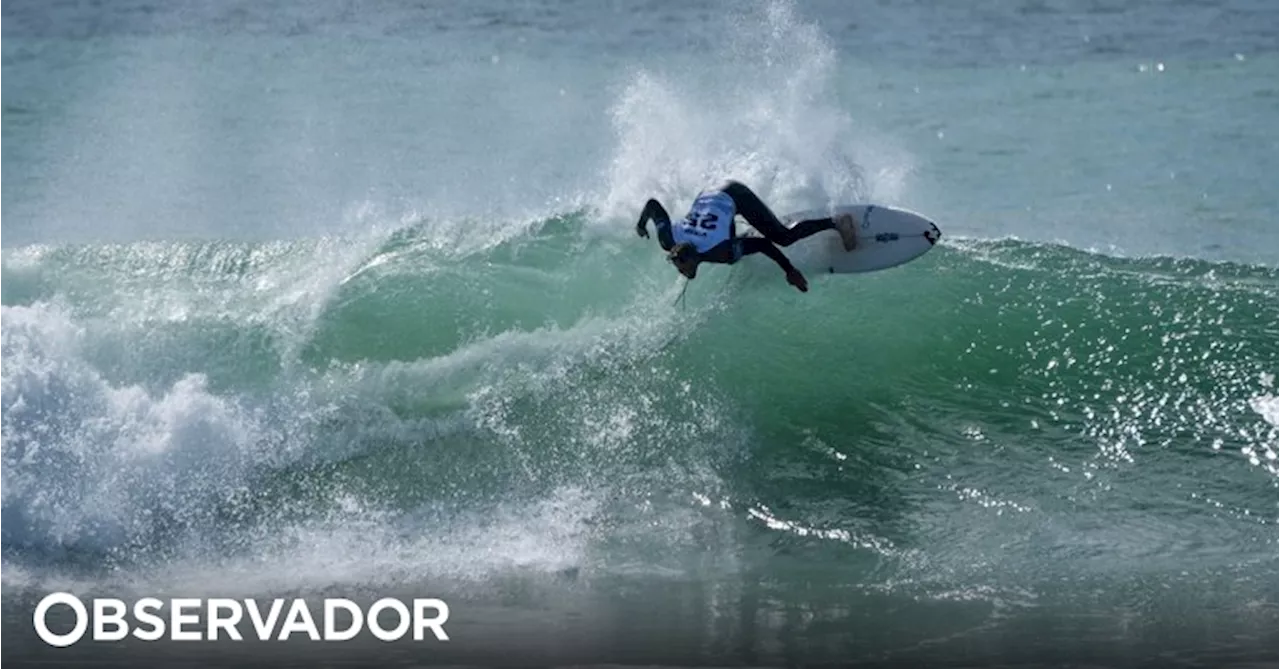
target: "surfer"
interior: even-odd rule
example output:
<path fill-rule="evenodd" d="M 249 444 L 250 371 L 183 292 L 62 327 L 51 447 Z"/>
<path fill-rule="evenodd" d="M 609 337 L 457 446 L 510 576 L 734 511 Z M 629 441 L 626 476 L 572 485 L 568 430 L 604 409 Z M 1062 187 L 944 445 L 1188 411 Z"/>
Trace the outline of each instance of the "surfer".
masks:
<path fill-rule="evenodd" d="M 780 266 L 788 282 L 802 292 L 808 292 L 807 280 L 778 248 L 789 246 L 797 241 L 826 230 L 835 230 L 840 234 L 845 250 L 852 250 L 856 244 L 854 221 L 850 214 L 802 221 L 789 228 L 780 221 L 755 193 L 742 183 L 730 179 L 718 188 L 704 191 L 698 195 L 685 218 L 674 225 L 664 207 L 655 199 L 648 200 L 636 225 L 636 233 L 643 238 L 649 237 L 647 222 L 653 219 L 660 245 L 668 252 L 668 259 L 686 279 L 695 279 L 698 265 L 703 262 L 732 264 L 749 254 L 763 253 Z M 737 237 L 734 222 L 735 215 L 740 215 L 764 237 Z"/>

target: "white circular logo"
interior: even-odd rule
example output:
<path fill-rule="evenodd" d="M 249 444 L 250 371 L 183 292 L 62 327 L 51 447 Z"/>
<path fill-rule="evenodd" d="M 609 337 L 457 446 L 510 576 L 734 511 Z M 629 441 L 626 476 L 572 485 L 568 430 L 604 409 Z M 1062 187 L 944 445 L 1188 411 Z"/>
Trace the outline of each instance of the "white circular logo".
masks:
<path fill-rule="evenodd" d="M 68 593 L 52 593 L 42 599 L 35 609 L 33 623 L 38 636 L 46 643 L 55 647 L 63 647 L 71 645 L 79 641 L 86 631 L 88 624 L 88 614 L 86 609 L 79 599 Z M 76 616 L 76 623 L 71 631 L 63 635 L 56 634 L 49 630 L 45 619 L 50 608 L 58 604 L 62 604 L 71 608 Z"/>

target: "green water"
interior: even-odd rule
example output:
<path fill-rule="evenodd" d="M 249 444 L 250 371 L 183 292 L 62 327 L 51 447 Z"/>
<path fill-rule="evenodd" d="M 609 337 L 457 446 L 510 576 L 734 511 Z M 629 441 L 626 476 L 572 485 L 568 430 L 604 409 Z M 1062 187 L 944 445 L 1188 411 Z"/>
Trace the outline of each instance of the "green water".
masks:
<path fill-rule="evenodd" d="M 971 625 L 1040 624 L 1122 605 L 1113 590 L 1128 587 L 1143 601 L 1170 597 L 1166 590 L 1213 592 L 1230 619 L 1274 620 L 1274 570 L 1276 272 L 1270 268 L 1182 259 L 1124 259 L 1017 241 L 950 240 L 910 266 L 864 276 L 815 276 L 810 294 L 794 293 L 764 260 L 705 272 L 677 307 L 680 285 L 649 247 L 577 235 L 586 212 L 544 221 L 495 245 L 442 249 L 423 226 L 370 240 L 41 247 L 7 251 L 4 260 L 7 504 L 5 531 L 17 572 L 39 580 L 46 570 L 115 587 L 192 588 L 185 575 L 198 569 L 207 588 L 306 588 L 311 579 L 398 588 L 444 583 L 461 597 L 513 597 L 502 583 L 572 576 L 574 584 L 708 582 L 744 595 L 777 578 L 779 607 L 814 601 L 807 588 L 834 588 Z M 147 573 L 143 585 L 110 574 Z"/>

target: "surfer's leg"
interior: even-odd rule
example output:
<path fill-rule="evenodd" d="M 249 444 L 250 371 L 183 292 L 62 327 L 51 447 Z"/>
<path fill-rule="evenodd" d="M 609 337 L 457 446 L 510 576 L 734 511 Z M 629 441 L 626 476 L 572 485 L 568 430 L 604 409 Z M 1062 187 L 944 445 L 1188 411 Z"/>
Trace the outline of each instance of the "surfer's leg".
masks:
<path fill-rule="evenodd" d="M 823 231 L 836 229 L 836 225 L 831 218 L 824 218 L 801 221 L 790 227 L 784 225 L 759 197 L 742 183 L 735 181 L 728 181 L 720 189 L 733 199 L 737 213 L 768 240 L 779 246 L 788 246 L 799 240 Z"/>

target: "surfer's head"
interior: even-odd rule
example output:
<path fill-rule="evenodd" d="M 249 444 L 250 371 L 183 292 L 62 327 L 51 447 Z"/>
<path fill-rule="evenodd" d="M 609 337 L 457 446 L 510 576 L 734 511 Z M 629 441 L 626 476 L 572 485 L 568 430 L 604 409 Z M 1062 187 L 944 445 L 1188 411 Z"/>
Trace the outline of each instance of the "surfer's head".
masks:
<path fill-rule="evenodd" d="M 697 267 L 700 261 L 698 252 L 691 242 L 682 242 L 674 245 L 668 253 L 668 259 L 678 270 L 683 275 L 688 279 L 696 279 Z"/>

